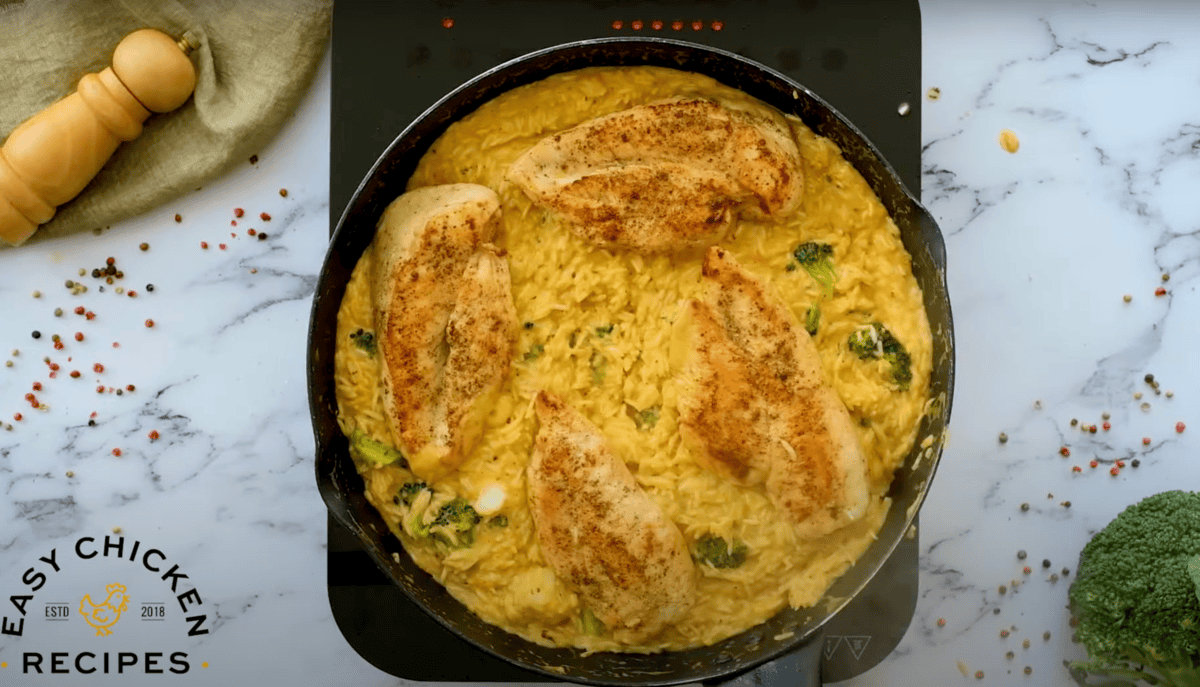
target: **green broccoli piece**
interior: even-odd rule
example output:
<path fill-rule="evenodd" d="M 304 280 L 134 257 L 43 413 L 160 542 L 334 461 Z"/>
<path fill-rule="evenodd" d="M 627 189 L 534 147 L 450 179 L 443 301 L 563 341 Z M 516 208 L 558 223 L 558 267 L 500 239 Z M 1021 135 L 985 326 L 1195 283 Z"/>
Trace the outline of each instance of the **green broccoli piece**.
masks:
<path fill-rule="evenodd" d="M 748 546 L 744 542 L 735 539 L 731 544 L 721 537 L 710 534 L 706 534 L 695 542 L 694 558 L 715 568 L 727 569 L 738 568 L 745 562 L 749 552 Z"/>
<path fill-rule="evenodd" d="M 508 526 L 509 520 L 507 516 L 503 514 L 499 514 L 489 519 L 488 524 L 492 527 L 502 528 Z"/>
<path fill-rule="evenodd" d="M 397 504 L 401 503 L 408 507 L 412 506 L 416 498 L 422 490 L 428 489 L 427 483 L 423 481 L 415 481 L 406 483 L 400 487 L 394 500 Z"/>
<path fill-rule="evenodd" d="M 901 342 L 881 323 L 875 322 L 853 331 L 848 339 L 849 350 L 861 359 L 881 358 L 891 365 L 891 379 L 900 390 L 908 390 L 912 380 L 911 357 Z"/>
<path fill-rule="evenodd" d="M 1167 687 L 1200 687 L 1200 492 L 1171 491 L 1151 496 L 1129 507 L 1093 537 L 1081 552 L 1077 575 L 1069 591 L 1069 608 L 1077 624 L 1076 635 L 1089 654 L 1089 660 L 1067 663 L 1072 676 L 1080 685 L 1086 685 L 1089 675 L 1120 679 L 1108 685 L 1131 685 L 1138 680 Z"/>
<path fill-rule="evenodd" d="M 349 337 L 356 346 L 373 357 L 377 351 L 377 344 L 374 333 L 360 328 L 355 332 L 351 333 Z"/>
<path fill-rule="evenodd" d="M 603 635 L 607 629 L 604 623 L 598 619 L 590 609 L 585 607 L 580 614 L 581 627 L 583 632 L 588 635 L 595 636 Z"/>
<path fill-rule="evenodd" d="M 652 406 L 633 414 L 633 418 L 638 429 L 643 430 L 650 430 L 655 426 L 660 417 L 661 411 L 660 406 Z"/>
<path fill-rule="evenodd" d="M 590 359 L 590 366 L 593 384 L 599 386 L 605 379 L 607 373 L 608 359 L 597 351 L 594 351 Z"/>
<path fill-rule="evenodd" d="M 544 345 L 539 343 L 532 346 L 524 355 L 524 360 L 527 362 L 532 362 L 541 356 L 544 351 Z"/>
<path fill-rule="evenodd" d="M 453 547 L 469 546 L 475 542 L 475 528 L 482 518 L 472 505 L 464 498 L 456 498 L 441 506 L 436 516 L 430 525 L 430 532 L 441 542 Z"/>
<path fill-rule="evenodd" d="M 822 288 L 826 295 L 832 295 L 837 276 L 832 259 L 833 249 L 831 245 L 817 242 L 806 242 L 801 244 L 791 253 L 795 259 Z"/>
<path fill-rule="evenodd" d="M 596 336 L 600 338 L 605 338 L 614 331 L 615 325 L 610 323 L 606 325 L 596 327 L 594 331 Z"/>
<path fill-rule="evenodd" d="M 818 330 L 821 313 L 819 303 L 815 303 L 807 309 L 804 324 L 805 329 L 810 336 L 815 336 Z"/>
<path fill-rule="evenodd" d="M 362 462 L 369 462 L 379 465 L 386 465 L 397 462 L 406 468 L 408 464 L 401 452 L 385 444 L 374 440 L 360 430 L 355 430 L 350 437 L 349 451 L 352 457 Z"/>

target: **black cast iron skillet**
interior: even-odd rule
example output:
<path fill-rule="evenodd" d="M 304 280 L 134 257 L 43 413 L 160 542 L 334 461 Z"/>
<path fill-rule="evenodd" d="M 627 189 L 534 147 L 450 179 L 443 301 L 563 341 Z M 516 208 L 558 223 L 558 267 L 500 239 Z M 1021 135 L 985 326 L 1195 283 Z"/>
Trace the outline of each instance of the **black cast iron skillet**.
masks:
<path fill-rule="evenodd" d="M 310 325 L 308 372 L 310 407 L 316 442 L 316 471 L 320 493 L 334 517 L 356 535 L 381 570 L 430 616 L 466 641 L 517 666 L 558 679 L 596 685 L 671 685 L 694 682 L 719 683 L 740 677 L 737 682 L 774 684 L 771 673 L 785 673 L 782 684 L 818 684 L 822 626 L 867 584 L 908 530 L 929 486 L 939 460 L 950 413 L 954 365 L 952 320 L 946 285 L 944 241 L 932 217 L 905 188 L 874 146 L 847 120 L 817 96 L 782 74 L 729 52 L 677 40 L 607 38 L 565 44 L 528 54 L 488 71 L 457 88 L 420 116 L 385 150 L 346 208 L 333 235 L 316 289 Z M 921 288 L 934 339 L 930 412 L 923 418 L 915 447 L 896 474 L 888 495 L 895 501 L 878 537 L 858 562 L 832 585 L 823 601 L 811 609 L 784 610 L 766 622 L 712 646 L 650 655 L 601 653 L 585 656 L 576 650 L 545 648 L 480 621 L 415 564 L 363 496 L 363 484 L 348 453 L 348 443 L 337 427 L 333 369 L 337 311 L 354 266 L 374 235 L 377 221 L 387 204 L 402 192 L 419 159 L 447 126 L 502 92 L 561 72 L 597 65 L 654 65 L 701 73 L 738 88 L 802 120 L 817 133 L 833 140 L 873 188 L 899 227 L 904 245 L 913 258 L 913 271 Z"/>

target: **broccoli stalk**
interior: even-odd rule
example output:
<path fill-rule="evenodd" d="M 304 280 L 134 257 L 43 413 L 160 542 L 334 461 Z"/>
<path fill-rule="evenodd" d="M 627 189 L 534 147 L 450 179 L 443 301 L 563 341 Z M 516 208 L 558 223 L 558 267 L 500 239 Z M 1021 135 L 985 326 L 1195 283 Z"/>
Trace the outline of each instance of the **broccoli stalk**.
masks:
<path fill-rule="evenodd" d="M 356 430 L 351 434 L 349 450 L 352 456 L 359 461 L 373 463 L 380 466 L 389 464 L 399 461 L 402 466 L 407 467 L 407 463 L 401 452 L 380 442 L 374 440 L 360 430 Z"/>
<path fill-rule="evenodd" d="M 1169 491 L 1149 497 L 1126 509 L 1090 540 L 1081 553 L 1077 574 L 1069 592 L 1069 606 L 1076 623 L 1076 635 L 1089 654 L 1089 660 L 1067 663 L 1072 677 L 1081 685 L 1087 685 L 1088 675 L 1120 679 L 1108 685 L 1130 685 L 1138 679 L 1167 687 L 1200 687 L 1200 492 Z"/>
<path fill-rule="evenodd" d="M 831 245 L 822 243 L 806 242 L 801 244 L 791 253 L 795 259 L 822 288 L 826 296 L 832 295 L 837 276 L 832 259 L 833 249 Z"/>
<path fill-rule="evenodd" d="M 581 628 L 584 634 L 595 636 L 603 635 L 606 631 L 606 627 L 604 623 L 598 619 L 590 609 L 585 607 L 580 614 Z"/>
<path fill-rule="evenodd" d="M 716 568 L 726 569 L 739 568 L 745 561 L 749 552 L 748 546 L 744 542 L 735 539 L 729 544 L 724 538 L 710 534 L 706 534 L 697 540 L 695 544 L 694 558 L 701 562 Z"/>
<path fill-rule="evenodd" d="M 901 342 L 881 323 L 875 322 L 852 331 L 848 339 L 849 350 L 861 359 L 879 358 L 888 362 L 891 367 L 891 379 L 900 390 L 908 390 L 912 380 L 911 357 Z"/>

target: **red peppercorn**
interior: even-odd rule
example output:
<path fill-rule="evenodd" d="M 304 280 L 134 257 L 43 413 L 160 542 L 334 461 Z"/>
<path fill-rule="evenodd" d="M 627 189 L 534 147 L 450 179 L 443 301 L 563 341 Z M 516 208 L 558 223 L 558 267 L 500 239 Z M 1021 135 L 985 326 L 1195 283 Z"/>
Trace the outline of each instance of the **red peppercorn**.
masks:
<path fill-rule="evenodd" d="M 81 342 L 84 340 L 84 336 L 82 332 L 76 332 L 74 336 L 74 337 L 77 342 Z"/>
<path fill-rule="evenodd" d="M 1149 437 L 1145 437 L 1141 440 L 1143 445 L 1148 445 L 1151 443 L 1151 439 Z"/>
<path fill-rule="evenodd" d="M 122 450 L 119 448 L 113 448 L 112 451 L 112 455 L 119 457 L 122 455 Z"/>
<path fill-rule="evenodd" d="M 153 328 L 155 324 L 153 319 L 147 319 L 145 322 L 145 326 L 148 328 Z"/>
<path fill-rule="evenodd" d="M 42 384 L 39 382 L 33 382 L 32 387 L 34 391 L 39 391 L 43 389 Z"/>
<path fill-rule="evenodd" d="M 120 346 L 119 342 L 113 342 L 112 347 L 115 348 L 119 348 Z"/>
<path fill-rule="evenodd" d="M 204 241 L 200 241 L 200 246 L 203 250 L 208 248 L 208 243 Z"/>
<path fill-rule="evenodd" d="M 235 207 L 234 212 L 235 217 L 240 218 L 244 215 L 244 210 L 241 208 L 236 208 Z"/>
<path fill-rule="evenodd" d="M 260 213 L 260 219 L 263 221 L 271 221 L 271 215 L 265 212 L 261 212 L 263 213 Z"/>
<path fill-rule="evenodd" d="M 50 363 L 49 365 L 49 369 L 53 371 L 56 371 L 60 369 L 60 366 L 56 363 Z"/>
<path fill-rule="evenodd" d="M 254 229 L 252 228 L 247 230 L 247 234 L 250 236 L 255 236 L 258 232 Z"/>
<path fill-rule="evenodd" d="M 103 373 L 104 371 L 104 366 L 100 363 L 94 363 L 93 368 L 94 372 L 99 373 Z"/>
<path fill-rule="evenodd" d="M 225 250 L 226 248 L 226 244 L 224 243 L 219 244 L 219 250 Z"/>
<path fill-rule="evenodd" d="M 1096 425 L 1092 424 L 1093 425 L 1090 425 L 1088 429 L 1089 433 L 1095 434 L 1097 432 L 1097 428 Z"/>
<path fill-rule="evenodd" d="M 946 622 L 945 618 L 939 618 L 936 624 L 940 627 L 944 627 L 946 623 Z"/>
<path fill-rule="evenodd" d="M 65 347 L 61 341 L 58 341 L 53 344 L 55 349 L 57 350 L 61 350 Z"/>
<path fill-rule="evenodd" d="M 1096 460 L 1091 460 L 1088 465 L 1092 468 L 1096 468 L 1098 465 L 1098 461 Z"/>
<path fill-rule="evenodd" d="M 95 319 L 96 316 L 94 312 L 90 311 L 88 311 L 85 316 L 87 320 L 91 320 Z"/>
<path fill-rule="evenodd" d="M 1068 447 L 1064 446 L 1060 448 L 1060 454 L 1064 457 L 1069 457 L 1070 455 L 1070 451 Z"/>
<path fill-rule="evenodd" d="M 1029 566 L 1025 566 L 1024 568 L 1023 566 L 1022 572 L 1027 575 L 1031 573 L 1031 569 Z"/>
<path fill-rule="evenodd" d="M 103 385 L 99 385 L 98 387 L 97 385 L 96 392 L 99 393 L 103 393 L 104 391 L 104 387 Z"/>
<path fill-rule="evenodd" d="M 1115 466 L 1110 469 L 1110 474 L 1115 477 L 1119 475 L 1120 470 L 1121 469 Z"/>
<path fill-rule="evenodd" d="M 70 372 L 70 376 L 73 378 L 77 378 L 81 376 L 81 374 L 78 370 L 74 370 Z"/>
<path fill-rule="evenodd" d="M 38 401 L 34 400 L 30 402 L 32 408 L 37 409 L 41 406 L 40 405 Z"/>
<path fill-rule="evenodd" d="M 174 219 L 177 223 L 181 222 L 183 217 L 179 214 L 175 214 Z"/>
<path fill-rule="evenodd" d="M 133 290 L 131 290 L 127 292 L 127 296 L 131 298 L 136 298 L 137 296 L 137 292 Z"/>
<path fill-rule="evenodd" d="M 1082 472 L 1082 468 L 1079 466 L 1073 466 L 1072 471 L 1077 473 Z"/>
<path fill-rule="evenodd" d="M 111 257 L 108 257 L 105 262 L 106 262 L 106 265 L 110 266 L 114 266 L 115 264 L 115 258 Z"/>
<path fill-rule="evenodd" d="M 160 438 L 160 433 L 156 430 L 151 430 L 148 434 L 149 439 L 156 440 Z"/>
<path fill-rule="evenodd" d="M 1182 433 L 1186 428 L 1185 424 L 1182 422 L 1177 422 L 1175 426 L 1176 433 Z"/>
<path fill-rule="evenodd" d="M 1117 468 L 1124 468 L 1126 463 L 1122 460 L 1117 460 L 1115 464 Z"/>
<path fill-rule="evenodd" d="M 1158 287 L 1155 291 L 1155 295 L 1158 296 L 1164 296 L 1166 293 L 1166 289 L 1163 287 Z"/>
<path fill-rule="evenodd" d="M 130 384 L 126 386 L 126 390 L 130 392 L 132 392 L 135 390 L 135 386 L 131 384 Z"/>
<path fill-rule="evenodd" d="M 32 401 L 36 398 L 34 394 L 32 393 L 26 393 L 24 397 L 26 401 Z"/>
<path fill-rule="evenodd" d="M 83 315 L 85 312 L 85 308 L 82 306 L 78 306 L 74 309 L 74 313 L 78 315 Z"/>
<path fill-rule="evenodd" d="M 48 374 L 48 377 L 52 379 L 56 378 L 57 374 L 57 372 L 53 372 L 53 371 Z"/>
<path fill-rule="evenodd" d="M 1105 421 L 1102 426 L 1105 431 L 1107 431 L 1111 429 L 1111 425 L 1109 422 Z"/>
<path fill-rule="evenodd" d="M 23 417 L 21 413 L 15 413 L 13 417 L 15 421 L 21 421 Z"/>
<path fill-rule="evenodd" d="M 238 226 L 237 220 L 231 220 L 231 226 L 234 227 Z"/>

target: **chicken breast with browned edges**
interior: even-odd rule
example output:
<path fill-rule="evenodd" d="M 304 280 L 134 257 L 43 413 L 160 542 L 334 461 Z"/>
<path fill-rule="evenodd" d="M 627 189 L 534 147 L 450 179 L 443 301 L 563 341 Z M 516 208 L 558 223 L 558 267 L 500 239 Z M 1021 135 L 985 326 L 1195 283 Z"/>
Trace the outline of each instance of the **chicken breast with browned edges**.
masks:
<path fill-rule="evenodd" d="M 818 351 L 800 322 L 766 283 L 737 263 L 729 253 L 715 246 L 707 252 L 701 275 L 707 289 L 703 299 L 689 301 L 672 342 L 672 362 L 678 370 L 680 434 L 685 447 L 701 465 L 744 486 L 764 484 L 767 495 L 802 537 L 818 537 L 838 529 L 863 516 L 868 504 L 867 465 L 848 411 L 824 376 Z"/>
<path fill-rule="evenodd" d="M 420 188 L 403 194 L 388 206 L 379 222 L 375 243 L 372 301 L 384 389 L 383 406 L 400 449 L 415 475 L 432 482 L 457 467 L 475 444 L 493 396 L 508 372 L 516 340 L 517 321 L 506 258 L 490 244 L 500 206 L 497 194 L 485 187 L 469 183 Z"/>
<path fill-rule="evenodd" d="M 539 423 L 532 456 L 527 469 L 528 497 L 542 556 L 564 582 L 581 596 L 587 609 L 610 629 L 629 628 L 647 636 L 680 618 L 693 603 L 696 592 L 696 571 L 680 530 L 641 488 L 621 458 L 615 454 L 598 428 L 559 397 L 542 390 L 534 400 Z"/>
<path fill-rule="evenodd" d="M 786 120 L 780 114 L 765 107 L 734 106 L 704 99 L 675 98 L 642 105 L 596 118 L 540 141 L 513 163 L 506 176 L 535 202 L 553 210 L 578 236 L 599 247 L 616 247 L 648 252 L 671 251 L 713 244 L 725 233 L 739 209 L 756 216 L 787 214 L 797 206 L 804 188 L 799 151 Z"/>

